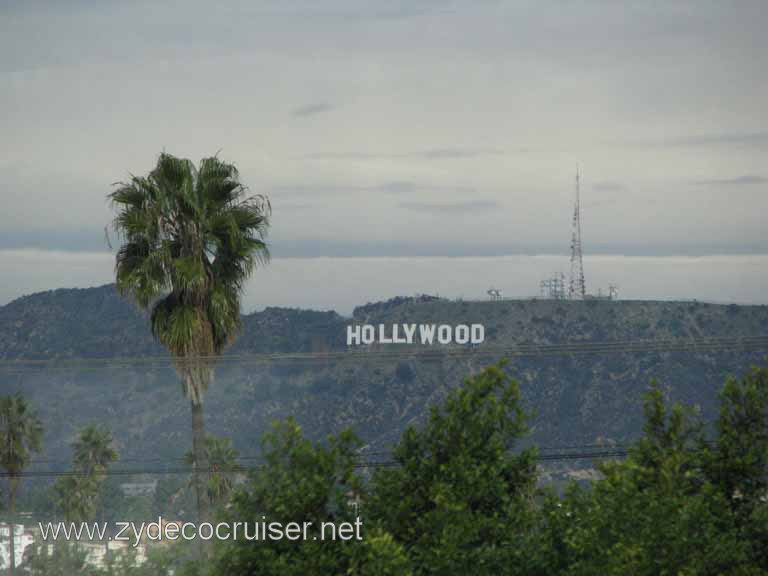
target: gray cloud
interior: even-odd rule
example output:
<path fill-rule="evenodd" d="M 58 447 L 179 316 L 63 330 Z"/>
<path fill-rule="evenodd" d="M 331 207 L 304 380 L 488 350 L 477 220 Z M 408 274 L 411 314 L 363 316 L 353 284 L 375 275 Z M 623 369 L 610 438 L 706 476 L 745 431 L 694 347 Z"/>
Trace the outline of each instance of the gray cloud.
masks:
<path fill-rule="evenodd" d="M 756 175 L 744 175 L 739 177 L 720 179 L 712 179 L 698 180 L 694 181 L 694 184 L 704 186 L 748 186 L 767 183 L 768 179 L 762 176 Z"/>
<path fill-rule="evenodd" d="M 603 181 L 601 182 L 595 182 L 592 186 L 592 190 L 600 192 L 618 192 L 623 191 L 626 189 L 624 185 L 618 182 L 612 181 Z"/>
<path fill-rule="evenodd" d="M 421 212 L 440 213 L 471 212 L 486 211 L 497 209 L 502 206 L 499 202 L 487 200 L 472 200 L 470 201 L 448 202 L 403 202 L 398 205 L 408 210 Z"/>
<path fill-rule="evenodd" d="M 395 194 L 401 194 L 412 193 L 418 189 L 414 182 L 406 181 L 393 181 L 382 184 L 379 189 L 383 192 Z"/>
<path fill-rule="evenodd" d="M 277 203 L 273 203 L 273 210 L 278 211 L 284 210 L 291 211 L 297 211 L 314 210 L 319 208 L 321 206 L 319 204 L 306 202 L 281 202 Z"/>
<path fill-rule="evenodd" d="M 755 131 L 710 133 L 658 139 L 615 141 L 605 143 L 610 146 L 623 145 L 645 147 L 697 148 L 713 147 L 749 147 L 760 148 L 768 146 L 768 130 Z"/>
<path fill-rule="evenodd" d="M 474 158 L 484 156 L 499 156 L 505 153 L 501 150 L 495 149 L 477 148 L 449 147 L 451 148 L 439 148 L 425 151 L 421 154 L 428 159 L 455 159 Z"/>
<path fill-rule="evenodd" d="M 311 104 L 296 108 L 292 110 L 292 114 L 297 117 L 309 117 L 314 116 L 334 110 L 337 107 L 324 102 Z"/>
<path fill-rule="evenodd" d="M 673 146 L 712 146 L 725 145 L 748 146 L 764 146 L 768 145 L 768 130 L 748 132 L 732 132 L 704 134 L 670 140 L 668 143 Z"/>
<path fill-rule="evenodd" d="M 222 147 L 223 157 L 236 163 L 251 189 L 272 193 L 275 207 L 271 240 L 275 254 L 314 255 L 502 254 L 512 252 L 568 252 L 574 164 L 583 165 L 585 251 L 590 253 L 677 254 L 768 251 L 764 220 L 768 202 L 757 174 L 763 174 L 768 137 L 764 104 L 768 96 L 760 54 L 768 53 L 768 38 L 762 29 L 764 0 L 647 2 L 624 1 L 540 2 L 378 0 L 226 0 L 213 12 L 204 0 L 189 0 L 181 12 L 171 1 L 0 1 L 0 120 L 0 159 L 21 169 L 0 169 L 0 246 L 104 250 L 103 227 L 112 217 L 104 199 L 111 182 L 148 171 L 162 148 L 196 160 Z M 738 203 L 716 187 L 742 192 Z"/>
<path fill-rule="evenodd" d="M 371 188 L 371 190 L 378 191 L 390 194 L 411 194 L 424 193 L 453 194 L 470 195 L 476 192 L 475 188 L 467 186 L 421 183 L 410 181 L 391 181 Z"/>
<path fill-rule="evenodd" d="M 471 194 L 475 192 L 474 188 L 468 186 L 435 184 L 404 180 L 393 180 L 376 185 L 368 186 L 359 186 L 324 184 L 313 185 L 299 184 L 285 184 L 272 186 L 269 193 L 274 195 L 305 196 L 330 196 L 344 194 L 367 193 L 381 193 L 395 195 L 426 193 L 449 194 Z"/>
<path fill-rule="evenodd" d="M 303 158 L 314 160 L 395 160 L 399 159 L 408 160 L 450 160 L 473 159 L 483 157 L 503 156 L 512 153 L 519 154 L 529 152 L 528 148 L 519 148 L 511 152 L 503 149 L 476 147 L 442 147 L 399 153 L 358 153 L 354 152 L 330 153 L 319 153 L 305 154 Z"/>

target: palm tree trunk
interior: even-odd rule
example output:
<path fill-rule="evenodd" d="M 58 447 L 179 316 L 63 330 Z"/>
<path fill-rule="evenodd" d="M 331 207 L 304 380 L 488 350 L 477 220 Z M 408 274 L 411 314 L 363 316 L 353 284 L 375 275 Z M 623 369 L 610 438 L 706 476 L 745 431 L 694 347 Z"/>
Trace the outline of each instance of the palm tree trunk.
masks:
<path fill-rule="evenodd" d="M 210 514 L 207 482 L 209 465 L 205 444 L 205 436 L 204 417 L 202 401 L 193 398 L 191 402 L 193 438 L 193 451 L 194 457 L 193 480 L 196 494 L 198 514 L 198 524 L 210 521 Z M 209 541 L 199 540 L 200 546 L 200 552 L 202 559 L 209 559 L 211 547 Z"/>
<path fill-rule="evenodd" d="M 13 576 L 15 571 L 15 522 L 16 500 L 16 493 L 18 482 L 18 478 L 11 476 L 9 484 L 9 510 L 10 514 L 9 525 L 9 548 L 10 556 L 8 568 L 8 572 L 9 576 Z"/>

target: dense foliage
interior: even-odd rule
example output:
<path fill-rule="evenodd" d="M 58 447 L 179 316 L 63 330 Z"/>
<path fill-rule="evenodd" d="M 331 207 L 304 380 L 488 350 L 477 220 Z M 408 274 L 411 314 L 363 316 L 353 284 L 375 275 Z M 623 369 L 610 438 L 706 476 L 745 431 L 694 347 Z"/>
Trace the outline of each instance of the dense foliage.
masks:
<path fill-rule="evenodd" d="M 644 433 L 625 460 L 601 464 L 602 478 L 586 489 L 573 485 L 562 496 L 535 488 L 535 451 L 512 452 L 513 444 L 526 430 L 516 383 L 508 381 L 502 369 L 494 366 L 471 378 L 433 410 L 423 429 L 408 429 L 395 449 L 396 467 L 376 470 L 371 479 L 353 490 L 362 495 L 363 540 L 341 543 L 295 542 L 291 543 L 245 542 L 221 547 L 212 574 L 543 574 L 592 575 L 730 574 L 747 575 L 768 574 L 768 370 L 754 368 L 741 380 L 729 379 L 723 388 L 715 438 L 708 439 L 695 411 L 679 404 L 668 405 L 662 388 L 654 382 L 645 398 Z M 354 471 L 353 439 L 348 432 L 330 439 L 328 445 L 311 445 L 292 422 L 278 426 L 267 440 L 267 466 L 257 472 L 233 501 L 231 517 L 250 518 L 260 515 L 283 519 L 347 517 L 339 496 L 361 480 Z"/>
<path fill-rule="evenodd" d="M 537 484 L 536 450 L 516 450 L 515 445 L 527 431 L 526 416 L 520 405 L 518 384 L 508 378 L 501 366 L 493 366 L 468 379 L 432 411 L 422 427 L 407 429 L 394 449 L 394 460 L 378 466 L 360 463 L 359 441 L 350 430 L 313 443 L 293 420 L 277 422 L 263 440 L 264 464 L 250 470 L 246 483 L 228 487 L 229 501 L 218 510 L 221 521 L 311 522 L 315 528 L 325 522 L 359 522 L 360 537 L 321 540 L 311 528 L 309 538 L 222 542 L 216 544 L 212 561 L 202 564 L 192 558 L 188 544 L 155 549 L 147 562 L 138 567 L 130 554 L 116 554 L 102 572 L 83 567 L 83 554 L 67 546 L 30 547 L 22 570 L 29 574 L 75 573 L 122 576 L 177 575 L 197 576 L 280 575 L 548 575 L 768 575 L 768 368 L 752 368 L 742 379 L 728 379 L 721 391 L 719 417 L 709 429 L 694 409 L 668 401 L 666 389 L 654 382 L 645 396 L 643 436 L 633 444 L 626 459 L 599 464 L 601 477 L 587 486 L 572 484 L 562 495 Z M 210 448 L 222 454 L 212 460 L 231 463 L 234 458 L 227 442 L 211 440 Z"/>

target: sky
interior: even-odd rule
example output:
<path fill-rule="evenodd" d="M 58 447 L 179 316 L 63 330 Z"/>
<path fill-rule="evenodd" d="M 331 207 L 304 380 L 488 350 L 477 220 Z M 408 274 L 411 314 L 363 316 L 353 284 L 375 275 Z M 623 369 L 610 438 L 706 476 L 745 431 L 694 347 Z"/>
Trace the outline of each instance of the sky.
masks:
<path fill-rule="evenodd" d="M 696 298 L 723 301 L 767 302 L 768 125 L 768 44 L 762 1 L 529 1 L 328 1 L 230 2 L 153 2 L 4 0 L 0 8 L 0 304 L 36 290 L 102 284 L 112 279 L 113 257 L 104 235 L 113 215 L 106 197 L 113 183 L 150 170 L 161 150 L 195 160 L 215 154 L 237 165 L 250 191 L 269 195 L 274 210 L 269 240 L 274 260 L 246 287 L 245 309 L 274 305 L 350 309 L 369 300 L 422 292 L 481 298 L 492 285 L 512 296 L 535 295 L 542 275 L 567 271 L 576 166 L 581 172 L 582 220 L 588 290 L 615 283 L 626 298 Z"/>

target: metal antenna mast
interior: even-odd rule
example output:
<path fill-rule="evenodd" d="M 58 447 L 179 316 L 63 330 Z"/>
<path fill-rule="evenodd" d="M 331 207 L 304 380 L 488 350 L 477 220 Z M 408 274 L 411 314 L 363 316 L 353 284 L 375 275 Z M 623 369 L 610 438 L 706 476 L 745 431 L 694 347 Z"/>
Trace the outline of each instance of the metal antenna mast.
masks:
<path fill-rule="evenodd" d="M 571 246 L 571 259 L 569 291 L 569 299 L 584 299 L 586 292 L 582 255 L 581 227 L 580 218 L 580 179 L 578 167 L 577 166 L 576 177 L 576 193 Z"/>

